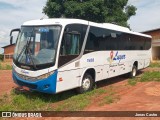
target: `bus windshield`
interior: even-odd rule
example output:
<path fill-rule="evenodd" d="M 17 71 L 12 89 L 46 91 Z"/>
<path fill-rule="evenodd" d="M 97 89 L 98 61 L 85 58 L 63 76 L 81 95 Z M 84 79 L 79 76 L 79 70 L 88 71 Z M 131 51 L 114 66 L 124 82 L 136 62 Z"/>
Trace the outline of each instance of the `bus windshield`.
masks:
<path fill-rule="evenodd" d="M 35 68 L 40 65 L 51 64 L 55 63 L 55 59 L 57 50 L 58 43 L 61 29 L 61 27 L 57 25 L 58 26 L 38 26 L 34 27 L 28 26 L 22 26 L 20 34 L 18 38 L 16 46 L 14 55 L 13 57 L 16 62 L 16 63 L 21 64 L 28 66 L 32 66 Z"/>

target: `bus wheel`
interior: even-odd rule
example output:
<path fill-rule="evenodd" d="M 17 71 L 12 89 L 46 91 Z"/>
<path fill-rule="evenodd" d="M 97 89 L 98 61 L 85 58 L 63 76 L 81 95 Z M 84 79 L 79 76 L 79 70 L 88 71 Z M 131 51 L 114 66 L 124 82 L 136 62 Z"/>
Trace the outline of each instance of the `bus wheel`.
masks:
<path fill-rule="evenodd" d="M 78 89 L 77 87 L 77 92 L 81 94 L 82 93 L 84 93 L 91 90 L 93 87 L 93 81 L 94 81 L 91 75 L 87 73 L 86 73 L 83 78 L 81 85 Z"/>
<path fill-rule="evenodd" d="M 137 74 L 137 67 L 134 65 L 133 64 L 132 71 L 130 73 L 130 78 L 134 78 Z"/>

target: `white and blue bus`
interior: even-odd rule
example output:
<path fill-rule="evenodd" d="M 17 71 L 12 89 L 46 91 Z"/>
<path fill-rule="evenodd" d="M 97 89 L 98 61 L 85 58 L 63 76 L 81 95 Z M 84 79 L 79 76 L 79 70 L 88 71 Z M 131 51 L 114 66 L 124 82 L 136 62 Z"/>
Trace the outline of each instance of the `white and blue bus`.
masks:
<path fill-rule="evenodd" d="M 24 86 L 32 90 L 52 94 L 57 93 L 71 89 L 76 88 L 79 93 L 83 93 L 92 89 L 95 82 L 120 75 L 129 73 L 131 77 L 136 76 L 137 70 L 145 68 L 150 65 L 151 55 L 151 36 L 131 31 L 127 28 L 112 24 L 106 23 L 96 23 L 88 21 L 76 19 L 66 19 L 52 19 L 34 20 L 26 22 L 22 25 L 16 42 L 16 46 L 13 58 L 13 78 L 14 82 L 20 86 Z M 11 37 L 12 39 L 12 32 Z"/>

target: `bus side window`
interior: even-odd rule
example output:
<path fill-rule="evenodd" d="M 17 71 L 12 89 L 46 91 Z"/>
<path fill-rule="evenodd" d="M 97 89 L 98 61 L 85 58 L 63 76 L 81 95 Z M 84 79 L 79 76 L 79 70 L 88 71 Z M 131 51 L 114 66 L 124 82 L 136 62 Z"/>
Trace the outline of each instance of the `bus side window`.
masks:
<path fill-rule="evenodd" d="M 62 56 L 73 55 L 79 55 L 80 53 L 79 49 L 80 43 L 80 34 L 77 34 L 68 33 L 64 34 L 64 35 L 61 48 L 61 54 Z"/>
<path fill-rule="evenodd" d="M 58 63 L 58 67 L 60 67 L 75 59 L 80 55 L 82 48 L 82 47 L 86 33 L 88 25 L 87 27 L 87 25 L 79 24 L 70 24 L 65 27 L 63 36 L 60 49 L 60 53 Z"/>

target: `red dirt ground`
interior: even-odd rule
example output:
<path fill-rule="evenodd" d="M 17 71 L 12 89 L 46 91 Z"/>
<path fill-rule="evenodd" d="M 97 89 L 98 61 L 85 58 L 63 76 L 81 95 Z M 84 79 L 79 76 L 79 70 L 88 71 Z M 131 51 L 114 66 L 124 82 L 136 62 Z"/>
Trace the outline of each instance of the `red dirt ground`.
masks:
<path fill-rule="evenodd" d="M 105 105 L 100 107 L 99 105 L 93 104 L 86 109 L 88 111 L 159 111 L 160 109 L 160 83 L 158 82 L 146 82 L 144 83 L 139 83 L 135 86 L 123 91 L 119 91 L 117 94 L 120 96 L 120 100 L 114 103 L 108 105 L 108 104 Z"/>
<path fill-rule="evenodd" d="M 5 93 L 10 93 L 11 90 L 16 87 L 16 83 L 15 85 L 12 79 L 12 71 L 10 70 L 0 70 L 0 95 L 7 94 Z"/>
<path fill-rule="evenodd" d="M 86 108 L 85 107 L 85 111 L 160 111 L 160 82 L 146 82 L 138 83 L 134 86 L 130 86 L 126 84 L 129 84 L 127 83 L 128 79 L 123 76 L 119 76 L 121 77 L 110 78 L 112 79 L 107 80 L 97 83 L 97 86 L 102 88 L 106 89 L 110 86 L 112 86 L 115 91 L 115 94 L 119 96 L 120 99 L 116 102 L 109 104 L 105 104 L 102 106 L 99 105 L 99 103 L 104 97 L 104 95 L 100 96 L 99 97 L 92 100 L 90 105 Z M 13 88 L 18 87 L 13 83 L 11 75 L 11 71 L 5 70 L 0 70 L 0 95 L 4 94 L 5 93 L 9 93 Z M 160 118 L 137 118 L 137 120 L 160 120 Z M 76 120 L 84 120 L 82 119 L 89 120 L 93 120 L 97 119 L 97 118 L 93 117 L 91 118 L 76 118 Z M 141 72 L 148 71 L 159 71 L 160 69 L 156 69 L 148 68 L 144 70 Z M 55 118 L 53 119 L 56 120 L 60 119 L 65 120 L 70 120 L 75 119 L 74 117 L 72 118 Z M 131 120 L 136 118 L 121 118 L 121 120 Z M 109 120 L 119 120 L 119 118 L 108 118 L 106 119 Z M 102 120 L 107 118 L 98 118 L 99 119 Z M 50 120 L 54 118 L 46 118 Z M 45 118 L 41 118 L 43 119 L 41 120 L 47 119 Z"/>

